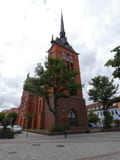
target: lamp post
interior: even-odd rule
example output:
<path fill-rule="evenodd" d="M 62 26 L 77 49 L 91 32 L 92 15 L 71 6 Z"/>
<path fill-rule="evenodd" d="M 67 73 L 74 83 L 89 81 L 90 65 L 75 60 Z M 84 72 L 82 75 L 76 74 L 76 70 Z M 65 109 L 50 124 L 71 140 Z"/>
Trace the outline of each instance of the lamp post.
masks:
<path fill-rule="evenodd" d="M 27 132 L 26 137 L 28 137 L 28 126 L 30 121 L 32 121 L 32 119 L 34 116 L 34 114 L 30 112 L 29 112 L 25 115 L 26 123 L 26 128 Z"/>
<path fill-rule="evenodd" d="M 13 129 L 13 124 L 12 123 L 14 119 L 12 116 L 10 119 L 10 124 L 12 131 Z"/>
<path fill-rule="evenodd" d="M 66 123 L 68 120 L 68 115 L 64 113 L 66 112 L 64 110 L 63 114 L 60 115 L 60 118 L 64 125 L 64 135 L 66 139 L 67 137 L 66 124 Z"/>
<path fill-rule="evenodd" d="M 10 125 L 12 126 L 13 119 L 15 118 L 11 117 L 10 120 Z"/>
<path fill-rule="evenodd" d="M 26 137 L 28 137 L 28 121 L 25 115 L 24 116 L 24 117 L 26 121 Z"/>
<path fill-rule="evenodd" d="M 26 118 L 26 137 L 28 137 L 28 120 Z"/>

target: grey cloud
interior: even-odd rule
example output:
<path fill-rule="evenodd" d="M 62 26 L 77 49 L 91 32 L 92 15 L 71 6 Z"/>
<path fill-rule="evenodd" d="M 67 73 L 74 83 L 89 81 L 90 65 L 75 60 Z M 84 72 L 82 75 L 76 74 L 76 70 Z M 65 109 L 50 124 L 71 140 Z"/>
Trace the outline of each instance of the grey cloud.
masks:
<path fill-rule="evenodd" d="M 44 4 L 46 4 L 47 0 L 43 0 Z"/>
<path fill-rule="evenodd" d="M 17 95 L 16 97 L 16 95 L 11 93 L 11 94 L 0 95 L 0 110 L 6 109 L 10 108 L 9 109 L 14 107 L 18 107 L 19 105 L 19 99 Z"/>
<path fill-rule="evenodd" d="M 0 59 L 0 62 L 1 64 L 5 62 L 3 59 Z"/>
<path fill-rule="evenodd" d="M 3 45 L 5 45 L 9 47 L 14 46 L 14 43 L 11 41 L 7 41 L 3 42 Z"/>
<path fill-rule="evenodd" d="M 111 11 L 113 9 L 113 5 L 112 5 L 114 2 L 114 0 L 102 0 L 98 2 L 99 1 L 93 0 L 92 1 L 92 2 L 87 0 L 85 4 L 86 7 L 85 7 L 88 12 L 85 13 L 90 15 L 88 16 L 92 15 L 90 16 L 99 16 L 100 14 L 100 16 Z M 119 3 L 119 0 L 117 0 L 116 3 Z"/>
<path fill-rule="evenodd" d="M 19 78 L 8 78 L 4 79 L 4 83 L 6 88 L 10 88 L 9 87 L 13 89 L 17 89 L 21 86 L 21 82 L 22 78 L 18 77 Z"/>
<path fill-rule="evenodd" d="M 16 78 L 4 78 L 2 84 L 1 88 L 0 101 L 0 110 L 6 109 L 9 108 L 9 109 L 13 107 L 18 107 L 20 102 L 20 98 L 22 91 L 23 84 L 22 83 L 22 77 L 18 77 Z"/>

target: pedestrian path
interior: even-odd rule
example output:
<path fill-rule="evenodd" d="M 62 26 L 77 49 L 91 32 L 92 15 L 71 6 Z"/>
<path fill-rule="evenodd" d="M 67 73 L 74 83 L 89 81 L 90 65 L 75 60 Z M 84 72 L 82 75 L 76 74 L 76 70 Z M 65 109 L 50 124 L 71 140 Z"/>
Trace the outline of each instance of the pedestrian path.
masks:
<path fill-rule="evenodd" d="M 49 136 L 32 133 L 29 133 L 27 138 L 25 132 L 22 134 L 17 135 L 14 139 L 0 139 L 0 160 L 120 160 L 120 132 L 112 132 L 98 133 L 82 134 L 72 135 L 68 135 L 66 139 L 65 140 L 64 135 L 56 136 Z"/>

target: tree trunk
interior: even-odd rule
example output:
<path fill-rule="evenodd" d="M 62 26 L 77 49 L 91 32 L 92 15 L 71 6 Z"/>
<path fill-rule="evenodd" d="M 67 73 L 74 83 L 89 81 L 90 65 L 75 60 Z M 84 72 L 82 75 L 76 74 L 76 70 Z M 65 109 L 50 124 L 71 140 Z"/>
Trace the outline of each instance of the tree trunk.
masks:
<path fill-rule="evenodd" d="M 49 110 L 53 113 L 55 120 L 55 127 L 58 127 L 59 126 L 58 119 L 59 121 L 58 110 L 57 101 L 58 99 L 54 96 L 53 100 L 54 102 L 54 106 L 51 106 L 50 101 L 50 97 L 48 96 L 44 98 L 46 98 L 46 100 Z"/>
<path fill-rule="evenodd" d="M 104 111 L 104 118 L 105 116 L 103 123 L 104 121 L 104 128 L 111 128 L 111 126 L 113 118 L 110 113 L 109 113 L 107 109 Z"/>
<path fill-rule="evenodd" d="M 58 112 L 57 99 L 54 95 L 54 108 L 55 120 L 55 127 L 59 127 L 59 123 L 58 122 L 59 119 Z"/>
<path fill-rule="evenodd" d="M 58 117 L 59 116 L 55 115 L 55 127 L 58 127 L 59 126 L 58 121 Z"/>
<path fill-rule="evenodd" d="M 106 119 L 106 114 L 107 110 L 104 109 L 103 113 L 104 115 L 104 120 L 103 127 L 106 128 L 107 128 Z"/>

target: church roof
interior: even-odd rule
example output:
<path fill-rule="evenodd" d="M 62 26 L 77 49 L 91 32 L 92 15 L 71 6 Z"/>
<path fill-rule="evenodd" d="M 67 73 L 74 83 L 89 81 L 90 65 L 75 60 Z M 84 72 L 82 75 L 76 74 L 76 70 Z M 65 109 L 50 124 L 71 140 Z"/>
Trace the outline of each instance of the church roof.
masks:
<path fill-rule="evenodd" d="M 53 35 L 52 38 L 51 42 L 52 44 L 56 43 L 70 50 L 75 52 L 71 45 L 69 44 L 67 40 L 65 31 L 64 26 L 63 16 L 61 13 L 61 19 L 60 32 L 60 37 L 59 38 L 57 37 L 54 41 L 53 39 Z"/>

